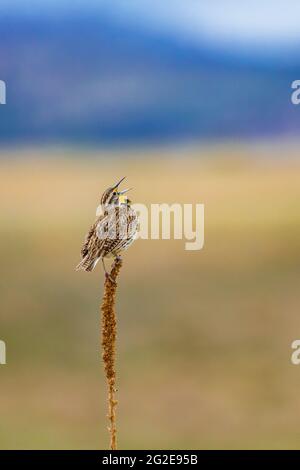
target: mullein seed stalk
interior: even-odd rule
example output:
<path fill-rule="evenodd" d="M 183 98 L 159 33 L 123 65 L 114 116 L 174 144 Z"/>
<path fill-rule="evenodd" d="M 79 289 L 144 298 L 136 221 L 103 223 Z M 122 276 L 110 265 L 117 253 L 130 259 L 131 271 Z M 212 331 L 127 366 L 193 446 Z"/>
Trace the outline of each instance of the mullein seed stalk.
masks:
<path fill-rule="evenodd" d="M 122 258 L 116 258 L 114 262 L 109 276 L 106 276 L 104 287 L 104 294 L 101 307 L 102 317 L 102 357 L 107 381 L 108 391 L 108 411 L 110 442 L 110 450 L 117 450 L 117 438 L 116 411 L 117 401 L 115 397 L 116 391 L 116 374 L 115 363 L 116 349 L 117 323 L 115 309 L 115 304 L 117 285 L 117 280 L 122 264 Z"/>

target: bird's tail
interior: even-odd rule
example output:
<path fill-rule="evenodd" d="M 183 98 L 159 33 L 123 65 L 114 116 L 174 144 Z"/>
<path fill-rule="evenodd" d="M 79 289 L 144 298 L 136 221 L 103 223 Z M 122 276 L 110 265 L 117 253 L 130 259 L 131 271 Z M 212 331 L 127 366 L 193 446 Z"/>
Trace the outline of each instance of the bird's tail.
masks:
<path fill-rule="evenodd" d="M 88 254 L 86 257 L 84 257 L 76 267 L 76 271 L 83 270 L 88 271 L 92 271 L 95 267 L 99 259 L 100 258 L 93 259 L 89 258 Z"/>

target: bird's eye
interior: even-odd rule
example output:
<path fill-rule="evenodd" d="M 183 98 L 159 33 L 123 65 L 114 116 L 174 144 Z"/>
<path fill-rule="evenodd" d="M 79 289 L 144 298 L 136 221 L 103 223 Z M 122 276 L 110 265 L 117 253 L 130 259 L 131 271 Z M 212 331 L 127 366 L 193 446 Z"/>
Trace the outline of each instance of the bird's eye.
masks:
<path fill-rule="evenodd" d="M 113 194 L 114 195 L 118 194 L 114 191 Z"/>

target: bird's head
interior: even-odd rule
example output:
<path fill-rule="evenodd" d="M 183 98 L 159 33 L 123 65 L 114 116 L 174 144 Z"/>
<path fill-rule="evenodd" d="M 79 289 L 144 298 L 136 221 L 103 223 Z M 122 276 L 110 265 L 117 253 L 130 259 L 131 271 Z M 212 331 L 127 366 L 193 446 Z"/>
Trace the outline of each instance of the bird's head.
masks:
<path fill-rule="evenodd" d="M 101 205 L 103 208 L 107 208 L 109 206 L 117 206 L 121 204 L 127 203 L 127 196 L 125 196 L 125 193 L 130 189 L 126 189 L 122 191 L 119 191 L 119 186 L 121 183 L 125 178 L 124 176 L 118 183 L 112 186 L 105 190 L 102 196 L 101 201 Z"/>

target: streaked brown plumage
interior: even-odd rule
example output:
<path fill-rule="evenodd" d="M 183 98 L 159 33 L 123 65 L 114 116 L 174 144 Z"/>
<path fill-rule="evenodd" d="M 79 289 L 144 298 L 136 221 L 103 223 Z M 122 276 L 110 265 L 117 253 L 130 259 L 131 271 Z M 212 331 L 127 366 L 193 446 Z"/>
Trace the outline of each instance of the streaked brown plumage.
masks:
<path fill-rule="evenodd" d="M 138 218 L 136 213 L 131 207 L 131 203 L 128 198 L 123 194 L 129 190 L 118 191 L 118 187 L 124 178 L 116 184 L 108 189 L 103 193 L 101 200 L 101 215 L 99 215 L 87 234 L 81 250 L 81 260 L 75 269 L 79 270 L 92 271 L 100 258 L 102 260 L 105 272 L 104 258 L 119 256 L 121 252 L 129 247 L 135 239 L 138 226 Z"/>

